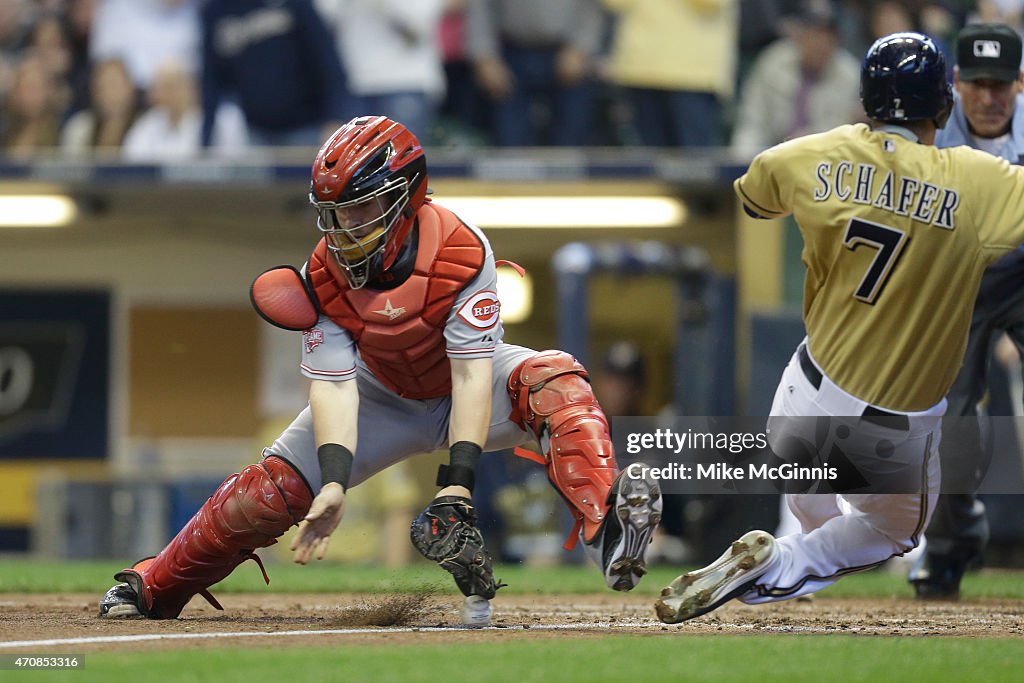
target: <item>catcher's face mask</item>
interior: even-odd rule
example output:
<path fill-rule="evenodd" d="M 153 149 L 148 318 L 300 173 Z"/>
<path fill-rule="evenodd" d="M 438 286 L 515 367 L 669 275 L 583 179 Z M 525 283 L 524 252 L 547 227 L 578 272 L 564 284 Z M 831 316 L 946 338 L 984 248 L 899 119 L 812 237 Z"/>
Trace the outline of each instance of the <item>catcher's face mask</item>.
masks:
<path fill-rule="evenodd" d="M 397 178 L 386 183 L 376 190 L 353 200 L 338 202 L 319 201 L 310 193 L 310 201 L 318 211 L 317 227 L 324 234 L 327 246 L 341 267 L 353 289 L 362 288 L 376 274 L 371 266 L 387 243 L 388 236 L 408 202 L 408 181 L 404 178 Z"/>

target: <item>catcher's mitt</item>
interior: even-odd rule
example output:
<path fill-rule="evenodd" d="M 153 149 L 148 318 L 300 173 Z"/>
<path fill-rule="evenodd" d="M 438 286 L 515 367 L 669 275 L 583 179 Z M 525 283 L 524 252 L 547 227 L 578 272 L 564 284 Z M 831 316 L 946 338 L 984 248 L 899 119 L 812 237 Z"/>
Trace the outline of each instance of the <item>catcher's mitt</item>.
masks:
<path fill-rule="evenodd" d="M 482 535 L 477 528 L 475 511 L 467 498 L 456 496 L 445 496 L 436 499 L 413 521 L 410 531 L 412 543 L 427 559 L 434 561 L 452 574 L 457 585 L 465 596 L 477 595 L 490 600 L 503 585 L 494 580 L 491 557 L 484 546 Z"/>

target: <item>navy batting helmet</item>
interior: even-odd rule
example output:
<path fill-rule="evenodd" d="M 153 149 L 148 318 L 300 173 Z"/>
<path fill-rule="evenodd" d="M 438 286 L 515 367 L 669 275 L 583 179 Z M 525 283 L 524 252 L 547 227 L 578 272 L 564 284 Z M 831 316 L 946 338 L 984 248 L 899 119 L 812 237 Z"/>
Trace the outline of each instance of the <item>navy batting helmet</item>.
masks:
<path fill-rule="evenodd" d="M 932 120 L 939 128 L 943 127 L 950 113 L 953 101 L 952 90 L 947 78 L 945 58 L 932 39 L 922 34 L 906 32 L 893 34 L 879 39 L 868 50 L 862 66 L 860 96 L 865 111 L 870 118 L 881 122 L 896 123 L 913 121 Z"/>

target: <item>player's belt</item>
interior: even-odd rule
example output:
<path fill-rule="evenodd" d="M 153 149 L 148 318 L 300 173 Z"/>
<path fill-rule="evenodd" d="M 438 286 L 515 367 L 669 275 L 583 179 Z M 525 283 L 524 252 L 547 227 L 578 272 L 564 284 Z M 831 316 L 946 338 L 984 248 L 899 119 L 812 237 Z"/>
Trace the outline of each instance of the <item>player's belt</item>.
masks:
<path fill-rule="evenodd" d="M 909 430 L 909 418 L 905 415 L 894 413 L 869 405 L 867 405 L 862 412 L 861 416 L 863 420 L 894 429 Z M 820 388 L 824 376 L 811 359 L 805 345 L 801 344 L 798 348 L 798 356 L 800 365 L 804 375 L 816 390 Z"/>

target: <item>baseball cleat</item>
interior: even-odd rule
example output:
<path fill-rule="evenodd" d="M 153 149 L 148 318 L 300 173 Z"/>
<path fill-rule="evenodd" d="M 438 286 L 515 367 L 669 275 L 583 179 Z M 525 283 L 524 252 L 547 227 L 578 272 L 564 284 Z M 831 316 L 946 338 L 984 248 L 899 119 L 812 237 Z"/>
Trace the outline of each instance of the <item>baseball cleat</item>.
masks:
<path fill-rule="evenodd" d="M 137 605 L 138 598 L 136 592 L 126 583 L 119 583 L 108 590 L 99 603 L 99 616 L 107 618 L 130 618 L 143 616 Z"/>
<path fill-rule="evenodd" d="M 908 579 L 915 591 L 916 598 L 920 600 L 959 601 L 961 580 L 968 567 L 979 561 L 979 554 L 975 551 L 964 551 L 945 554 L 930 553 L 927 547 L 917 560 L 909 573 Z"/>
<path fill-rule="evenodd" d="M 646 553 L 662 515 L 663 502 L 657 480 L 653 478 L 635 479 L 628 476 L 624 469 L 610 487 L 607 501 L 609 505 L 608 513 L 595 543 L 601 550 L 601 565 L 608 587 L 618 591 L 631 591 L 646 573 Z"/>
<path fill-rule="evenodd" d="M 665 623 L 674 624 L 700 616 L 749 591 L 759 577 L 766 572 L 776 554 L 775 538 L 767 532 L 755 530 L 747 533 L 731 544 L 730 548 L 719 558 L 705 567 L 677 577 L 671 584 L 662 590 L 661 597 L 655 604 L 655 609 L 660 620 Z"/>

